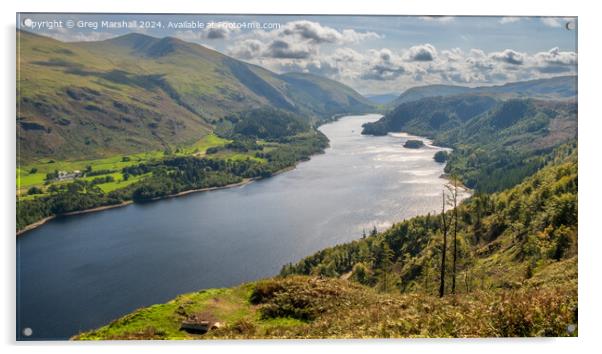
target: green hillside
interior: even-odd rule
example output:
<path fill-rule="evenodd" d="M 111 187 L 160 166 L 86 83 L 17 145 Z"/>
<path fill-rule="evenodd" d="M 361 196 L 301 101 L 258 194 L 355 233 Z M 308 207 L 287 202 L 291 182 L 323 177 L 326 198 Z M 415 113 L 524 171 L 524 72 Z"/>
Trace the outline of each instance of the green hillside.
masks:
<path fill-rule="evenodd" d="M 384 233 L 374 233 L 356 241 L 326 249 L 295 264 L 285 265 L 280 276 L 225 289 L 211 289 L 183 295 L 169 302 L 137 310 L 99 329 L 79 334 L 73 338 L 83 340 L 110 339 L 211 339 L 234 338 L 347 338 L 577 336 L 577 150 L 568 146 L 556 152 L 556 160 L 514 188 L 496 194 L 475 196 L 445 214 L 449 226 L 456 223 L 457 251 L 456 285 L 454 287 L 453 249 L 453 228 L 447 231 L 448 244 L 444 296 L 439 298 L 443 230 L 442 215 L 421 216 L 397 223 Z M 192 321 L 205 321 L 218 324 L 206 334 L 192 333 L 182 329 L 182 324 Z"/>
<path fill-rule="evenodd" d="M 445 168 L 446 173 L 458 175 L 466 186 L 480 191 L 489 192 L 499 191 L 514 185 L 543 166 L 553 150 L 563 144 L 576 139 L 577 129 L 577 105 L 571 101 L 560 101 L 525 99 L 501 99 L 497 96 L 465 94 L 456 96 L 427 98 L 402 104 L 376 122 L 364 125 L 363 134 L 383 135 L 389 132 L 405 131 L 414 134 L 432 137 L 436 145 L 447 146 L 454 149 Z"/>
<path fill-rule="evenodd" d="M 97 42 L 65 43 L 19 30 L 18 35 L 19 59 L 17 130 L 19 147 L 19 162 L 23 164 L 44 158 L 63 159 L 99 158 L 125 153 L 133 153 L 193 144 L 213 130 L 214 123 L 227 115 L 265 106 L 283 109 L 300 115 L 309 121 L 329 119 L 333 114 L 371 110 L 372 104 L 352 89 L 327 79 L 305 74 L 279 75 L 259 67 L 239 61 L 202 46 L 170 37 L 156 38 L 140 34 L 132 34 Z"/>
<path fill-rule="evenodd" d="M 523 282 L 558 262 L 571 259 L 576 262 L 577 248 L 577 156 L 575 147 L 564 146 L 555 153 L 557 159 L 513 188 L 494 194 L 476 194 L 453 210 L 447 204 L 448 242 L 454 226 L 457 231 L 458 245 L 458 293 L 470 292 L 475 289 L 510 288 L 520 287 Z M 434 294 L 439 290 L 437 281 L 444 227 L 442 215 L 425 215 L 397 223 L 385 232 L 369 236 L 357 241 L 324 250 L 297 263 L 283 267 L 282 274 L 298 273 L 331 276 L 340 276 L 348 273 L 351 279 L 383 290 L 400 289 L 404 292 L 416 291 Z M 452 252 L 448 243 L 448 256 Z"/>

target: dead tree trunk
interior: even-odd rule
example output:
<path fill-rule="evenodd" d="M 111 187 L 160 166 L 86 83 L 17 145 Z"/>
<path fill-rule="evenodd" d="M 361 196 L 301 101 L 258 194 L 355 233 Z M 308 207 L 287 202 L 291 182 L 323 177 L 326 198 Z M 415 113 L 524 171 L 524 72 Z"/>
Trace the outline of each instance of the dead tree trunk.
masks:
<path fill-rule="evenodd" d="M 457 259 L 457 239 L 458 217 L 457 204 L 458 184 L 458 180 L 454 176 L 453 181 L 453 193 L 452 191 L 454 214 L 454 218 L 453 241 L 453 253 L 452 276 L 452 294 L 455 294 L 456 286 Z"/>
<path fill-rule="evenodd" d="M 447 240 L 447 223 L 445 213 L 445 206 L 446 202 L 445 191 L 443 191 L 442 196 L 442 211 L 441 215 L 443 227 L 443 242 L 440 273 L 440 279 L 439 296 L 443 298 L 445 291 L 445 274 L 446 262 Z"/>

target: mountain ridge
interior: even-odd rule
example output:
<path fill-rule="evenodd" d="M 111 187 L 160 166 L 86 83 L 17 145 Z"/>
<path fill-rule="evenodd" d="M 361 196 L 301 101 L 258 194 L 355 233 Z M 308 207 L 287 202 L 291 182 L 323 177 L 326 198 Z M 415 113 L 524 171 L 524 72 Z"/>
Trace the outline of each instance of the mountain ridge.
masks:
<path fill-rule="evenodd" d="M 21 149 L 19 159 L 25 162 L 45 158 L 71 159 L 85 157 L 102 157 L 122 153 L 140 152 L 191 144 L 213 130 L 215 123 L 227 115 L 266 106 L 274 106 L 303 116 L 311 122 L 330 119 L 333 114 L 372 110 L 374 106 L 356 91 L 332 80 L 307 74 L 295 74 L 296 79 L 227 56 L 209 48 L 172 37 L 158 38 L 135 33 L 95 42 L 64 42 L 24 31 L 18 31 L 20 80 L 18 90 L 17 132 Z M 45 83 L 41 86 L 35 83 L 41 80 Z M 306 92 L 308 86 L 314 91 L 310 93 Z"/>
<path fill-rule="evenodd" d="M 572 99 L 577 94 L 576 86 L 577 76 L 571 75 L 565 75 L 548 78 L 511 82 L 499 85 L 470 87 L 465 86 L 438 84 L 412 87 L 403 92 L 399 97 L 387 105 L 388 109 L 393 109 L 403 103 L 414 101 L 424 98 L 433 97 L 444 97 L 463 94 L 488 95 L 497 94 L 499 98 L 505 94 L 505 98 L 534 98 L 555 100 L 560 99 Z"/>

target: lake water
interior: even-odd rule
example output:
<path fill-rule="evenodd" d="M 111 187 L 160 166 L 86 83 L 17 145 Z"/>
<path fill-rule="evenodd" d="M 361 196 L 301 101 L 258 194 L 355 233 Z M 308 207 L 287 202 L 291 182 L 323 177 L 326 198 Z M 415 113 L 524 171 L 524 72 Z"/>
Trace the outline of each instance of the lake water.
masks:
<path fill-rule="evenodd" d="M 212 287 L 224 287 L 275 275 L 285 263 L 296 261 L 323 248 L 360 238 L 363 230 L 370 231 L 375 225 L 380 231 L 402 219 L 438 210 L 444 182 L 440 177 L 444 166 L 433 161 L 434 152 L 442 149 L 426 143 L 423 149 L 407 149 L 402 146 L 409 136 L 402 133 L 379 137 L 361 135 L 361 124 L 379 119 L 379 115 L 348 116 L 320 128 L 331 141 L 326 152 L 298 165 L 294 170 L 240 187 L 193 194 L 142 205 L 133 205 L 101 212 L 56 219 L 41 227 L 25 234 L 17 239 L 17 334 L 22 340 L 21 330 L 31 327 L 34 339 L 65 339 L 79 332 L 101 326 L 137 308 L 166 301 L 181 293 Z"/>

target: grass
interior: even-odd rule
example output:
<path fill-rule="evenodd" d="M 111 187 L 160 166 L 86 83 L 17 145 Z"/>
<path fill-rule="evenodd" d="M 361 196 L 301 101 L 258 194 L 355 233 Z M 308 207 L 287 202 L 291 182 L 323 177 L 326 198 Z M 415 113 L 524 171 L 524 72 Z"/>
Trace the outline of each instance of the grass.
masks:
<path fill-rule="evenodd" d="M 75 337 L 80 340 L 118 339 L 196 339 L 203 338 L 203 336 L 180 331 L 181 322 L 192 314 L 226 324 L 230 330 L 246 334 L 250 329 L 254 332 L 259 329 L 265 331 L 276 328 L 284 328 L 304 325 L 304 322 L 293 318 L 272 318 L 262 319 L 259 307 L 250 303 L 249 299 L 255 286 L 254 282 L 233 288 L 211 289 L 182 295 L 164 304 L 159 304 L 137 310 L 132 313 L 114 321 L 98 330 L 82 333 Z"/>
<path fill-rule="evenodd" d="M 539 277 L 553 276 L 555 283 L 545 280 L 546 286 L 540 286 L 536 276 L 519 289 L 500 289 L 480 291 L 441 298 L 423 293 L 379 293 L 373 288 L 363 286 L 348 280 L 302 276 L 279 277 L 250 283 L 228 289 L 213 289 L 182 295 L 167 303 L 140 309 L 96 330 L 79 334 L 73 339 L 86 340 L 127 339 L 229 339 L 252 338 L 371 338 L 426 337 L 503 337 L 526 336 L 575 336 L 577 332 L 567 332 L 567 325 L 576 324 L 577 294 L 575 261 L 569 260 L 548 267 Z M 179 330 L 181 322 L 193 313 L 220 322 L 223 326 L 202 335 L 190 334 Z"/>
<path fill-rule="evenodd" d="M 119 177 L 115 177 L 115 181 L 113 182 L 98 184 L 98 186 L 104 193 L 108 193 L 115 190 L 119 189 L 124 188 L 141 180 L 149 176 L 151 174 L 147 174 L 132 176 L 130 176 L 127 181 L 123 179 L 123 175 L 120 173 L 116 173 L 112 175 L 115 175 Z"/>
<path fill-rule="evenodd" d="M 268 161 L 263 158 L 256 157 L 254 152 L 249 152 L 245 153 L 226 150 L 227 151 L 222 151 L 210 156 L 213 156 L 211 157 L 227 160 L 240 161 L 248 159 L 264 163 Z"/>
<path fill-rule="evenodd" d="M 116 181 L 97 185 L 105 192 L 108 192 L 125 187 L 140 180 L 146 176 L 130 176 L 129 180 L 124 182 L 121 170 L 125 167 L 135 165 L 153 160 L 161 159 L 166 156 L 164 151 L 155 150 L 147 152 L 125 155 L 117 155 L 105 158 L 82 160 L 69 160 L 57 161 L 49 159 L 45 159 L 17 168 L 17 195 L 24 200 L 35 198 L 36 196 L 31 196 L 25 195 L 28 189 L 34 186 L 44 189 L 48 187 L 44 183 L 47 174 L 56 170 L 63 171 L 83 171 L 89 166 L 95 171 L 103 170 L 114 171 L 110 173 L 82 178 L 84 180 L 91 180 L 101 177 L 112 176 Z M 230 142 L 230 140 L 224 139 L 212 133 L 204 136 L 192 145 L 175 149 L 174 156 L 188 156 L 196 154 L 204 155 L 208 148 L 222 146 Z M 234 154 L 226 157 L 236 159 L 244 159 L 248 156 L 257 160 L 253 155 Z M 34 173 L 30 173 L 33 169 L 38 171 Z M 62 182 L 54 182 L 50 184 L 59 184 Z"/>
<path fill-rule="evenodd" d="M 208 148 L 222 146 L 227 144 L 231 142 L 231 140 L 225 139 L 218 136 L 212 133 L 212 134 L 207 135 L 202 138 L 190 147 L 182 149 L 184 154 L 192 154 L 198 151 L 199 153 L 204 154 Z"/>

